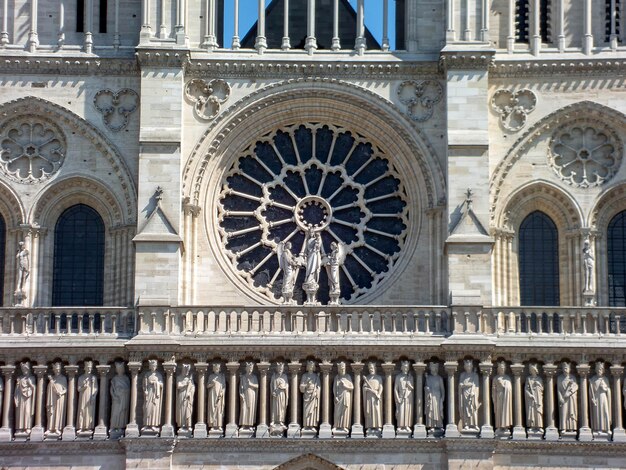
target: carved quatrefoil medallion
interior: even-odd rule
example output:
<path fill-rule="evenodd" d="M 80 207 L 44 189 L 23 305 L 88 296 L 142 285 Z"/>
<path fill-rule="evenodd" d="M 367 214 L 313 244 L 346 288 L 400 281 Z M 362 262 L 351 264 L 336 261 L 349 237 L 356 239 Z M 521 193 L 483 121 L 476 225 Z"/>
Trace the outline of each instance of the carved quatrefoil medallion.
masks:
<path fill-rule="evenodd" d="M 537 102 L 537 98 L 534 92 L 529 89 L 524 89 L 513 92 L 505 89 L 500 89 L 495 92 L 491 100 L 491 106 L 494 111 L 499 114 L 502 127 L 513 132 L 517 132 L 525 126 L 527 119 L 527 115 L 534 111 Z"/>
<path fill-rule="evenodd" d="M 555 172 L 562 180 L 571 185 L 584 188 L 602 185 L 611 179 L 619 168 L 622 159 L 623 147 L 621 140 L 613 131 L 607 128 L 597 129 L 594 124 L 582 122 L 563 126 L 554 133 L 549 146 L 548 157 L 549 164 Z"/>
<path fill-rule="evenodd" d="M 43 181 L 57 172 L 63 163 L 67 147 L 64 135 L 60 129 L 53 123 L 30 116 L 10 120 L 4 123 L 0 130 L 0 167 L 9 178 L 20 183 L 33 183 Z"/>
<path fill-rule="evenodd" d="M 185 94 L 188 100 L 194 104 L 194 112 L 199 119 L 206 120 L 210 120 L 216 117 L 220 111 L 222 105 L 228 100 L 231 91 L 230 87 L 226 81 L 219 79 L 215 79 L 208 82 L 202 79 L 192 79 L 186 85 L 185 90 Z"/>
<path fill-rule="evenodd" d="M 112 132 L 118 132 L 125 128 L 128 123 L 128 118 L 137 108 L 139 102 L 139 98 L 136 92 L 131 89 L 125 88 L 115 92 L 109 89 L 104 89 L 96 93 L 93 101 L 96 108 L 103 116 L 104 123 Z"/>
<path fill-rule="evenodd" d="M 432 117 L 435 104 L 441 101 L 443 94 L 443 89 L 440 83 L 432 80 L 427 80 L 419 82 L 411 80 L 400 83 L 397 92 L 399 101 L 406 106 L 408 115 L 414 120 L 420 122 L 426 121 Z"/>

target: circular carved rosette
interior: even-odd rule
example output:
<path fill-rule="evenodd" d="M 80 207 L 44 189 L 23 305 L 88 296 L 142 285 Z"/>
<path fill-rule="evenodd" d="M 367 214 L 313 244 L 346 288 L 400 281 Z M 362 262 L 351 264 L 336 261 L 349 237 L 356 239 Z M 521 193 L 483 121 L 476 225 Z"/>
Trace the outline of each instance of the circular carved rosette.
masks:
<path fill-rule="evenodd" d="M 331 252 L 331 242 L 338 242 L 345 247 L 346 257 L 340 272 L 341 300 L 354 304 L 358 298 L 379 284 L 395 265 L 405 241 L 409 215 L 406 192 L 401 179 L 390 161 L 380 149 L 355 132 L 340 127 L 315 123 L 306 123 L 276 130 L 256 141 L 236 160 L 226 175 L 217 206 L 220 236 L 234 269 L 249 287 L 275 302 L 281 298 L 282 275 L 277 254 L 278 243 L 290 241 L 294 256 L 304 257 L 306 235 L 315 232 L 321 235 L 323 258 Z M 327 272 L 323 268 L 320 273 L 318 299 L 325 304 L 329 300 Z M 301 304 L 306 296 L 302 288 L 306 269 L 300 268 L 296 277 L 294 299 Z"/>

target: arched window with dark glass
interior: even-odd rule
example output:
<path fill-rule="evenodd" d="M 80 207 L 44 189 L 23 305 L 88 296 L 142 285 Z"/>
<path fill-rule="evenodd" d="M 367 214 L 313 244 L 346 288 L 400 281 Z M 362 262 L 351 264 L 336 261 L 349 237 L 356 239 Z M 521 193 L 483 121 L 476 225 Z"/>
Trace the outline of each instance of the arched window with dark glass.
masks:
<path fill-rule="evenodd" d="M 626 211 L 622 211 L 615 216 L 609 223 L 607 237 L 608 282 L 609 294 L 609 306 L 623 307 L 626 306 Z"/>
<path fill-rule="evenodd" d="M 530 29 L 532 16 L 534 18 L 534 12 L 532 11 L 534 3 L 529 0 L 517 0 L 515 4 L 516 41 L 516 42 L 529 44 L 532 33 Z M 550 19 L 550 15 L 549 0 L 539 0 L 539 34 L 543 43 L 547 43 L 551 42 Z"/>
<path fill-rule="evenodd" d="M 519 259 L 520 299 L 521 305 L 546 306 L 558 306 L 560 301 L 559 284 L 558 239 L 558 231 L 553 221 L 544 212 L 536 211 L 528 215 L 523 221 L 519 230 Z"/>
<path fill-rule="evenodd" d="M 69 208 L 62 213 L 56 224 L 55 231 L 52 306 L 99 306 L 103 304 L 104 256 L 105 243 L 104 238 L 104 224 L 99 214 L 93 209 L 87 205 L 79 204 Z"/>
<path fill-rule="evenodd" d="M 4 276 L 6 268 L 5 263 L 6 236 L 6 225 L 4 219 L 0 214 L 0 306 L 4 305 L 3 304 L 4 298 Z"/>

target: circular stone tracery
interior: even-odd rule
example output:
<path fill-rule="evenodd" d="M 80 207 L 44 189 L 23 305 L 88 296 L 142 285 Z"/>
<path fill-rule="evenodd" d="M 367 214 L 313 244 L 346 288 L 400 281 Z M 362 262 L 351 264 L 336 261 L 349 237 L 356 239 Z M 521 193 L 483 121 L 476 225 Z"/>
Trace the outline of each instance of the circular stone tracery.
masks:
<path fill-rule="evenodd" d="M 281 299 L 282 273 L 278 265 L 277 248 L 279 241 L 291 241 L 294 256 L 303 255 L 306 233 L 312 230 L 321 233 L 323 255 L 331 252 L 331 242 L 339 242 L 345 246 L 347 255 L 340 272 L 341 298 L 352 303 L 382 281 L 396 263 L 405 241 L 408 222 L 408 208 L 406 191 L 394 167 L 381 150 L 356 133 L 341 127 L 316 123 L 283 127 L 266 135 L 248 147 L 227 172 L 217 207 L 220 236 L 237 273 L 251 288 L 275 302 Z M 302 290 L 305 268 L 300 268 L 297 273 L 294 299 L 301 303 L 306 296 Z M 328 302 L 327 275 L 323 268 L 320 274 L 318 298 L 323 303 Z"/>

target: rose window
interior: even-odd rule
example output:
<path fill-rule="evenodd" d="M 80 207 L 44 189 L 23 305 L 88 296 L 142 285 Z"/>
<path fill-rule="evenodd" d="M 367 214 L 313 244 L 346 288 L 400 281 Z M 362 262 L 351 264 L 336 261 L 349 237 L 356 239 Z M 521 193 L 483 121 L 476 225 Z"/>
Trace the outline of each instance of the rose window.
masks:
<path fill-rule="evenodd" d="M 558 176 L 568 184 L 585 188 L 593 186 L 598 186 L 610 180 L 619 168 L 622 153 L 621 144 L 618 137 L 610 130 L 598 130 L 588 125 L 577 125 L 571 127 L 563 128 L 555 133 L 550 144 L 548 159 L 551 166 Z"/>
<path fill-rule="evenodd" d="M 8 122 L 2 127 L 0 141 L 0 164 L 6 175 L 17 182 L 34 182 L 43 180 L 55 173 L 60 167 L 65 157 L 66 145 L 61 131 L 52 124 L 44 121 L 34 120 L 26 118 Z"/>
<path fill-rule="evenodd" d="M 406 236 L 408 213 L 407 197 L 401 179 L 392 164 L 380 149 L 355 132 L 337 126 L 309 123 L 287 127 L 269 133 L 248 147 L 227 172 L 219 199 L 218 210 L 219 232 L 227 253 L 237 272 L 251 288 L 274 301 L 280 301 L 284 274 L 278 258 L 279 244 L 289 242 L 294 258 L 305 257 L 306 241 L 311 234 L 321 235 L 321 256 L 326 259 L 333 249 L 330 243 L 340 244 L 346 256 L 339 270 L 340 300 L 352 303 L 381 282 L 397 261 Z M 302 286 L 306 268 L 302 266 L 295 269 L 293 300 L 301 304 L 307 298 Z M 318 301 L 328 303 L 328 268 L 319 270 Z"/>

